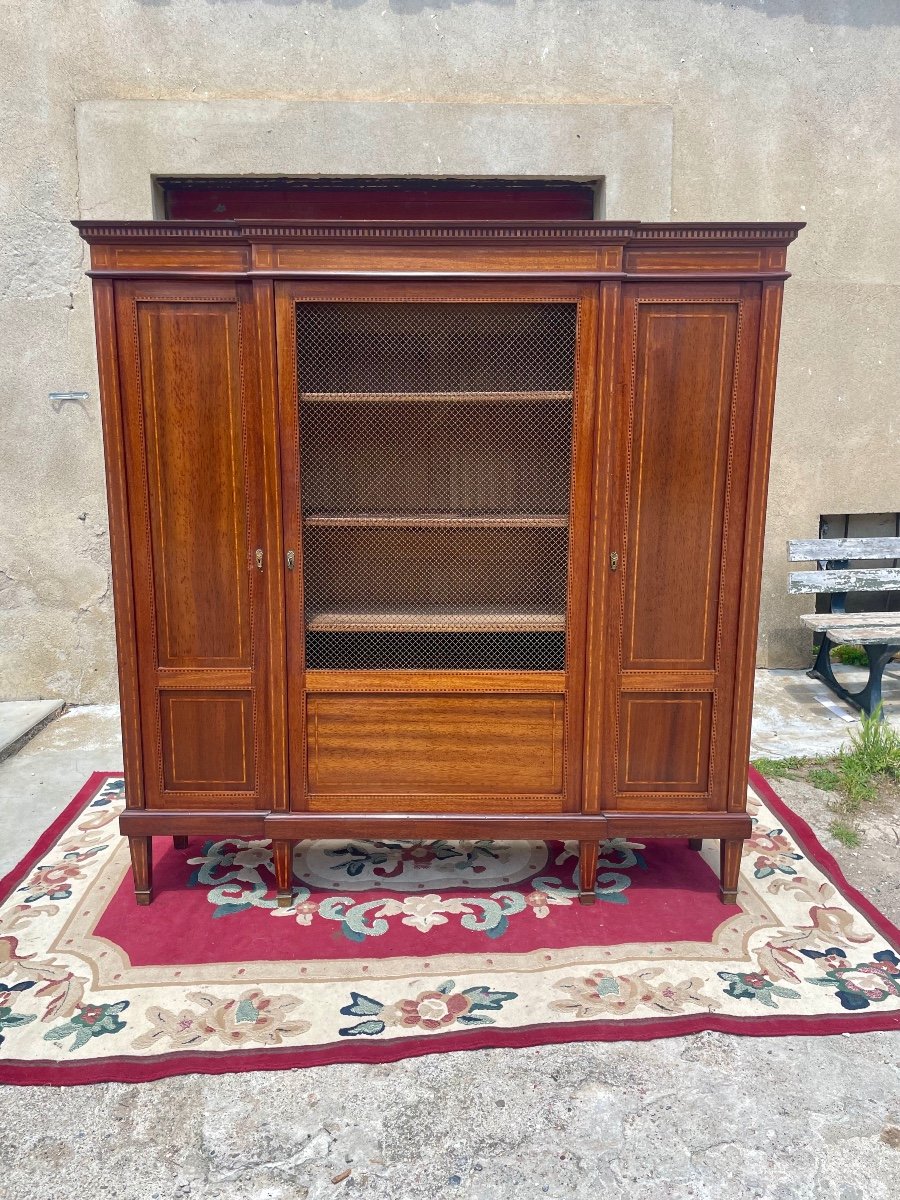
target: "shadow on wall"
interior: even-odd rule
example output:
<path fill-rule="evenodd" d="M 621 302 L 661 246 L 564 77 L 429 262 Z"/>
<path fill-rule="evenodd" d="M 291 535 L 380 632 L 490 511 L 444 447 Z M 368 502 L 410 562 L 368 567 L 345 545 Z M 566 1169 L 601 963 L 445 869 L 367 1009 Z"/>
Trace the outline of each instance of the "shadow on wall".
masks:
<path fill-rule="evenodd" d="M 742 7 L 772 18 L 800 16 L 810 24 L 824 26 L 850 26 L 860 28 L 900 24 L 900 3 L 896 0 L 830 0 L 824 5 L 821 0 L 731 0 L 731 8 Z M 499 7 L 512 8 L 517 0 L 385 0 L 386 7 L 395 13 L 414 14 L 427 9 L 448 10 L 461 5 L 487 2 Z M 318 0 L 340 10 L 347 10 L 361 7 L 368 0 Z M 310 0 L 264 0 L 269 4 L 280 7 L 296 7 L 307 4 Z M 137 0 L 144 7 L 168 7 L 174 0 Z M 206 0 L 210 4 L 246 4 L 252 0 Z M 722 0 L 695 0 L 698 3 L 721 9 L 723 5 Z M 672 0 L 649 0 L 653 3 L 670 3 Z M 588 7 L 597 4 L 599 0 L 587 0 Z"/>

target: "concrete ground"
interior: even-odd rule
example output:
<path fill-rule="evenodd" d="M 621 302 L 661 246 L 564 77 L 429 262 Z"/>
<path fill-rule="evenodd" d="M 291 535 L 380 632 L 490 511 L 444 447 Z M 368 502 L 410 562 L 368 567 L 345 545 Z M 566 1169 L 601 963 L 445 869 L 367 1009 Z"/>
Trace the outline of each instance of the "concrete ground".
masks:
<path fill-rule="evenodd" d="M 741 1038 L 712 1034 L 639 1043 L 554 1046 L 515 1051 L 469 1051 L 380 1066 L 355 1065 L 212 1077 L 191 1076 L 145 1084 L 49 1089 L 1 1088 L 0 1197 L 33 1200 L 61 1194 L 94 1200 L 314 1200 L 346 1194 L 381 1200 L 544 1200 L 615 1198 L 718 1200 L 752 1197 L 780 1200 L 894 1200 L 900 1175 L 900 1036 L 878 1033 L 817 1038 Z M 121 768 L 117 710 L 111 706 L 71 709 L 0 766 L 0 874 L 14 864 L 93 770 Z M 752 753 L 771 757 L 831 752 L 854 726 L 816 700 L 817 686 L 799 672 L 758 672 Z M 827 836 L 827 796 L 808 784 L 780 781 L 777 789 L 811 824 L 854 882 L 895 922 L 900 921 L 900 814 L 878 811 L 865 816 L 861 847 L 849 852 Z M 889 719 L 900 724 L 900 687 L 888 680 Z"/>
<path fill-rule="evenodd" d="M 857 725 L 859 713 L 839 699 L 824 685 L 809 678 L 804 671 L 781 669 L 757 670 L 750 758 L 827 755 L 836 751 Z M 883 708 L 885 719 L 900 730 L 900 662 L 894 660 L 885 672 L 883 688 Z M 864 685 L 866 671 L 834 663 L 835 672 L 849 690 L 857 690 Z"/>
<path fill-rule="evenodd" d="M 61 713 L 65 706 L 63 700 L 40 700 L 38 701 L 22 701 L 0 702 L 0 762 L 12 756 L 37 732 Z"/>

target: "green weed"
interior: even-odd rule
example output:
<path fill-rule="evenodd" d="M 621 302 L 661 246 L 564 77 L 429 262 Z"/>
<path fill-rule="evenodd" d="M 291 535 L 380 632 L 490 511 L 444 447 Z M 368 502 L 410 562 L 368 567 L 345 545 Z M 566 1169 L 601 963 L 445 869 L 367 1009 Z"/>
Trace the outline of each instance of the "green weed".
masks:
<path fill-rule="evenodd" d="M 900 732 L 882 720 L 881 705 L 869 716 L 861 715 L 859 730 L 850 735 L 851 750 L 840 753 L 839 761 L 852 761 L 873 775 L 883 774 L 900 781 Z"/>
<path fill-rule="evenodd" d="M 863 647 L 856 645 L 839 645 L 832 648 L 830 655 L 831 659 L 846 665 L 866 667 L 869 661 Z"/>
<path fill-rule="evenodd" d="M 872 772 L 861 762 L 848 755 L 838 761 L 838 769 L 841 790 L 845 797 L 845 810 L 850 811 L 858 811 L 861 805 L 875 798 L 874 776 Z"/>
<path fill-rule="evenodd" d="M 877 793 L 876 786 L 881 778 L 900 782 L 900 733 L 881 719 L 880 706 L 871 716 L 861 715 L 859 729 L 850 735 L 850 747 L 840 749 L 835 765 L 835 771 L 826 772 L 831 776 L 836 776 L 840 798 L 834 807 L 838 815 L 831 830 L 839 840 L 844 840 L 835 830 L 835 826 L 845 830 L 854 828 L 853 821 L 863 805 L 875 799 Z"/>
<path fill-rule="evenodd" d="M 837 772 L 828 767 L 813 767 L 808 772 L 808 779 L 815 786 L 823 790 L 830 791 L 837 791 L 841 783 L 841 778 Z"/>
<path fill-rule="evenodd" d="M 880 719 L 880 710 L 869 716 L 861 716 L 858 729 L 850 735 L 850 745 L 841 749 L 836 757 L 816 756 L 803 757 L 795 756 L 777 759 L 764 757 L 752 760 L 752 765 L 768 779 L 800 778 L 835 796 L 830 807 L 834 815 L 830 825 L 831 834 L 845 846 L 852 848 L 859 845 L 861 838 L 858 828 L 858 818 L 863 805 L 877 798 L 879 782 L 887 780 L 900 783 L 900 732 Z"/>
<path fill-rule="evenodd" d="M 766 779 L 775 780 L 787 777 L 801 767 L 806 760 L 800 757 L 793 756 L 779 759 L 761 757 L 751 760 L 751 765 L 759 771 Z"/>
<path fill-rule="evenodd" d="M 830 824 L 829 829 L 832 835 L 845 846 L 849 848 L 855 848 L 859 846 L 861 840 L 859 832 L 854 825 L 836 817 Z"/>

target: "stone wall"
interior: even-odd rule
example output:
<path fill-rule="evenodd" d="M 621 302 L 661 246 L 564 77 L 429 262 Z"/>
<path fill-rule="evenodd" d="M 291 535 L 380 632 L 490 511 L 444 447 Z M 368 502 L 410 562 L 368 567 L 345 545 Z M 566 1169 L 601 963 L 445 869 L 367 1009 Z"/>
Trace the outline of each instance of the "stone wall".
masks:
<path fill-rule="evenodd" d="M 0 205 L 5 223 L 0 265 L 0 698 L 59 696 L 73 702 L 106 701 L 115 696 L 115 664 L 100 431 L 90 303 L 82 244 L 68 222 L 74 216 L 150 216 L 153 173 L 425 174 L 528 175 L 606 176 L 607 216 L 689 220 L 805 218 L 809 225 L 791 251 L 780 368 L 760 642 L 761 665 L 801 663 L 806 642 L 795 617 L 810 601 L 786 597 L 785 538 L 815 535 L 820 512 L 892 512 L 900 506 L 897 484 L 898 258 L 900 7 L 892 0 L 581 0 L 469 2 L 413 0 L 23 0 L 3 7 L 4 70 L 0 76 Z M 52 410 L 49 391 L 88 390 L 88 401 Z"/>

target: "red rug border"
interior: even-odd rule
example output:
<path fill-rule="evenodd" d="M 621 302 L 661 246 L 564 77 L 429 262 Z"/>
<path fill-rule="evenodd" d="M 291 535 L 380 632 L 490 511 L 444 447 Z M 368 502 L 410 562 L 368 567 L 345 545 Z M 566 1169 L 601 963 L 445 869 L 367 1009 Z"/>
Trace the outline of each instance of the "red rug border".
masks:
<path fill-rule="evenodd" d="M 759 771 L 750 765 L 749 772 L 749 784 L 760 797 L 779 817 L 801 847 L 805 854 L 837 889 L 841 891 L 896 950 L 900 953 L 900 928 L 880 912 L 869 899 L 847 880 L 840 865 L 830 852 L 823 846 L 811 826 L 788 806 Z"/>
<path fill-rule="evenodd" d="M 143 1058 L 117 1056 L 90 1063 L 35 1064 L 19 1060 L 0 1061 L 0 1084 L 62 1086 L 102 1083 L 140 1083 L 189 1074 L 213 1075 L 251 1071 L 289 1070 L 312 1066 L 388 1063 L 425 1055 L 475 1049 L 515 1049 L 574 1042 L 640 1041 L 710 1032 L 756 1037 L 777 1036 L 820 1036 L 900 1030 L 900 1013 L 870 1013 L 808 1017 L 742 1017 L 701 1014 L 622 1021 L 605 1019 L 588 1024 L 536 1025 L 514 1030 L 485 1028 L 426 1038 L 405 1038 L 374 1042 L 346 1041 L 305 1048 L 288 1047 L 242 1052 L 172 1053 Z M 750 766 L 749 784 L 797 840 L 804 853 L 894 947 L 900 949 L 900 930 L 874 907 L 873 903 L 848 882 L 835 858 L 823 847 L 811 827 L 787 806 L 763 776 Z M 121 771 L 96 771 L 12 871 L 0 881 L 0 902 L 4 902 L 46 853 L 80 809 L 86 807 L 108 778 L 121 778 Z"/>

